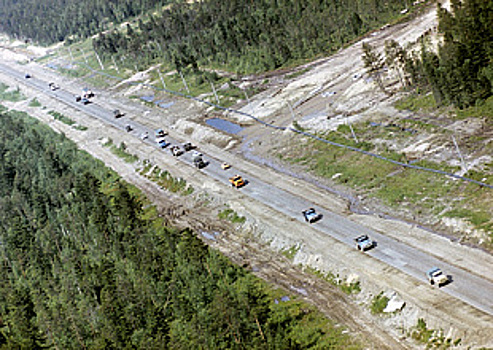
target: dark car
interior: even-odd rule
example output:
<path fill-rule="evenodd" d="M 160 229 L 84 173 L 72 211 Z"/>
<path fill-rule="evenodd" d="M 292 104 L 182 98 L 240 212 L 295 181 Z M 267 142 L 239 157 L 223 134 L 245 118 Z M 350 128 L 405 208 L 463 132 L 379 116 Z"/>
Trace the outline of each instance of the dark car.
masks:
<path fill-rule="evenodd" d="M 304 217 L 306 222 L 313 223 L 321 219 L 322 217 L 322 215 L 316 212 L 317 211 L 313 208 L 309 208 L 309 209 L 302 211 L 302 213 Z"/>

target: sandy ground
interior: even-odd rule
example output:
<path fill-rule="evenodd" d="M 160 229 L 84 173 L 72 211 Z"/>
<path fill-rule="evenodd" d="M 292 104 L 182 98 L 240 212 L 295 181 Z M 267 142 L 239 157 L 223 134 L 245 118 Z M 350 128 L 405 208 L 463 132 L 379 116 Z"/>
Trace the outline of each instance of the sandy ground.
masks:
<path fill-rule="evenodd" d="M 112 127 L 108 126 L 33 90 L 1 74 L 0 80 L 17 87 L 27 96 L 37 98 L 46 109 L 30 107 L 27 100 L 4 105 L 27 112 L 78 143 L 80 147 L 101 160 L 144 191 L 173 225 L 193 228 L 209 244 L 271 283 L 291 291 L 314 304 L 328 316 L 349 329 L 358 339 L 366 339 L 367 347 L 374 349 L 422 348 L 410 338 L 409 334 L 419 318 L 425 319 L 429 328 L 442 330 L 444 336 L 454 340 L 462 338 L 459 348 L 488 346 L 493 348 L 493 318 L 482 313 L 367 256 L 362 256 L 349 247 L 324 236 L 302 224 L 244 196 L 169 157 L 161 157 L 154 148 Z M 386 220 L 376 215 L 360 215 L 350 212 L 347 197 L 321 190 L 317 185 L 276 171 L 271 167 L 249 161 L 240 155 L 241 149 L 226 150 L 242 142 L 238 138 L 222 134 L 203 126 L 204 110 L 197 103 L 181 100 L 166 110 L 156 110 L 128 100 L 129 90 L 116 89 L 112 91 L 97 91 L 95 102 L 127 111 L 136 120 L 153 128 L 166 127 L 175 138 L 193 140 L 204 152 L 233 163 L 239 169 L 248 169 L 289 191 L 331 207 L 333 211 L 427 251 L 465 269 L 478 271 L 492 280 L 493 259 L 490 254 L 458 244 L 413 225 L 393 220 Z M 346 111 L 356 118 L 363 118 L 372 111 L 395 113 L 388 105 L 388 99 L 362 78 L 353 79 L 355 72 L 361 71 L 360 44 L 318 63 L 316 67 L 294 81 L 286 82 L 251 99 L 251 105 L 243 108 L 279 125 L 288 126 L 293 120 L 285 101 L 291 104 L 300 123 L 328 122 L 323 127 L 330 129 L 337 126 L 340 111 Z M 167 170 L 176 177 L 182 177 L 196 189 L 193 196 L 183 197 L 166 192 L 136 172 L 140 164 L 127 164 L 103 147 L 102 140 L 110 137 L 116 145 L 124 141 L 130 152 Z M 368 40 L 385 40 L 391 33 L 402 40 L 412 40 L 436 25 L 433 11 L 413 23 L 377 33 Z M 359 280 L 363 289 L 359 294 L 348 296 L 332 285 L 305 271 L 306 266 L 339 276 L 341 282 Z M 372 298 L 382 291 L 406 304 L 400 312 L 374 316 L 368 311 Z M 48 81 L 55 80 L 63 87 L 77 93 L 84 83 L 60 77 L 54 72 L 41 70 L 34 62 L 17 69 L 30 68 L 38 78 Z M 229 206 L 248 219 L 244 225 L 236 226 L 217 220 L 217 209 Z M 55 120 L 46 113 L 50 110 L 57 110 L 87 127 L 87 131 L 79 131 Z M 244 141 L 272 139 L 275 133 L 262 127 L 251 126 Z M 3 60 L 16 64 L 35 52 L 0 49 Z M 279 252 L 294 247 L 299 248 L 292 261 Z M 331 91 L 337 94 L 323 97 L 322 93 Z M 334 118 L 327 119 L 328 113 L 334 113 Z"/>

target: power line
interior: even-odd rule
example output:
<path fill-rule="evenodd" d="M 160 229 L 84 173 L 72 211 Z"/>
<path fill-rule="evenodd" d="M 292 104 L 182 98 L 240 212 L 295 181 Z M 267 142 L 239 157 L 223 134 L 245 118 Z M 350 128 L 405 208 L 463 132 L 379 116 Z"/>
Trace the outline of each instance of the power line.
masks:
<path fill-rule="evenodd" d="M 493 185 L 455 174 L 435 169 L 423 167 L 401 162 L 351 146 L 345 145 L 321 138 L 313 134 L 290 127 L 277 126 L 266 122 L 248 113 L 233 109 L 228 107 L 224 107 L 214 103 L 186 94 L 164 88 L 161 89 L 149 84 L 144 83 L 142 85 L 158 91 L 163 91 L 171 94 L 202 103 L 232 113 L 243 115 L 265 126 L 278 130 L 289 130 L 296 133 L 340 148 L 344 148 L 352 151 L 360 153 L 385 161 L 407 168 L 443 175 L 475 184 L 492 189 L 493 189 Z M 123 78 L 113 76 L 107 73 L 98 71 L 88 66 L 88 69 L 97 74 L 107 76 L 123 82 Z M 125 82 L 127 85 L 137 85 L 140 83 L 134 82 Z"/>

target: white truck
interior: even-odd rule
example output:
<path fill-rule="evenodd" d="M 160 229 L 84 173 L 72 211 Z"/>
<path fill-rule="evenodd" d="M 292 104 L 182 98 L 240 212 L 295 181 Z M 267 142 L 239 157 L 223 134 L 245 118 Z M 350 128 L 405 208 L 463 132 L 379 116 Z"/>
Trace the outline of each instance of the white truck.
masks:
<path fill-rule="evenodd" d="M 441 269 L 437 267 L 435 267 L 426 272 L 430 285 L 435 285 L 439 287 L 448 283 L 449 281 L 449 277 L 443 273 Z"/>

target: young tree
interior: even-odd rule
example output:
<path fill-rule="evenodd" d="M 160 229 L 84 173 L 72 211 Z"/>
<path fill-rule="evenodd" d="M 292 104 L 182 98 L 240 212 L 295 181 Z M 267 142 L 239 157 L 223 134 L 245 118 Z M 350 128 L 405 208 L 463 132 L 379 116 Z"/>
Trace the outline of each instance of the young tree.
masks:
<path fill-rule="evenodd" d="M 384 85 L 382 79 L 381 74 L 381 70 L 383 69 L 385 62 L 381 54 L 382 53 L 377 52 L 374 47 L 367 43 L 362 44 L 363 53 L 362 57 L 367 74 L 375 80 L 381 91 L 388 95 L 389 94 Z"/>

